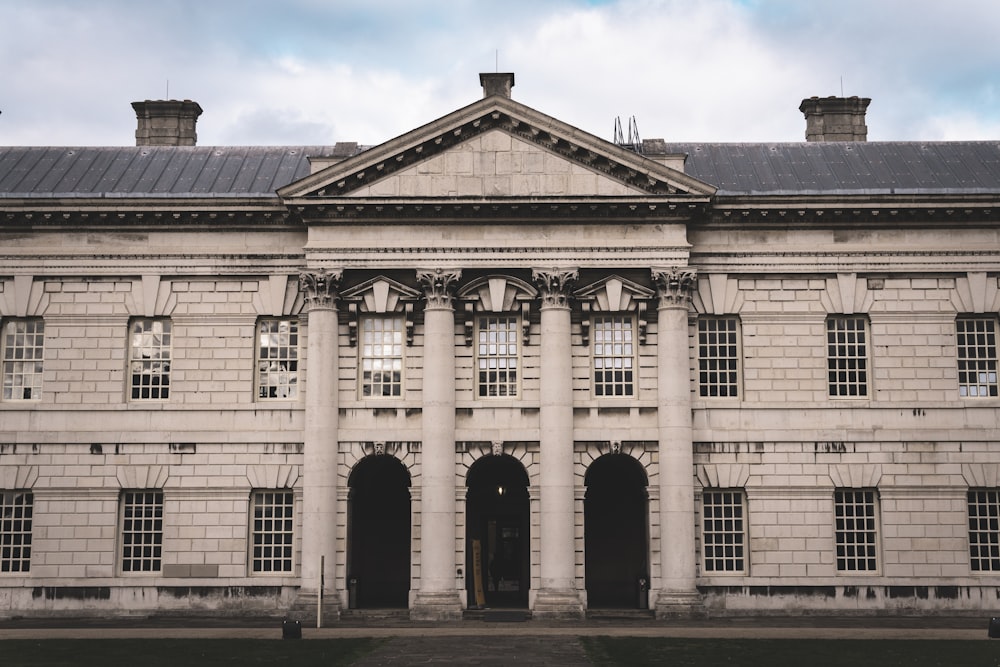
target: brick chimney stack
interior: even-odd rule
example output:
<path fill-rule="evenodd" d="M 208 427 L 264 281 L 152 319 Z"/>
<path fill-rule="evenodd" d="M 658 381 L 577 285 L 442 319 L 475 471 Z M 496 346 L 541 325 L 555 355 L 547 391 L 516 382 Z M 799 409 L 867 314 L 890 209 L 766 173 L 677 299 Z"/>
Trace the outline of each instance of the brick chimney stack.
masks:
<path fill-rule="evenodd" d="M 136 113 L 138 124 L 135 136 L 137 146 L 195 146 L 197 140 L 196 121 L 203 111 L 198 103 L 188 100 L 165 100 L 157 101 L 147 100 L 139 102 L 133 102 L 132 106 Z"/>
<path fill-rule="evenodd" d="M 514 85 L 514 73 L 480 73 L 480 81 L 483 88 L 484 98 L 496 95 L 511 98 L 511 91 Z"/>
<path fill-rule="evenodd" d="M 806 117 L 806 141 L 867 141 L 866 110 L 871 101 L 870 98 L 848 97 L 832 97 L 820 98 L 816 96 L 803 100 L 799 109 Z"/>

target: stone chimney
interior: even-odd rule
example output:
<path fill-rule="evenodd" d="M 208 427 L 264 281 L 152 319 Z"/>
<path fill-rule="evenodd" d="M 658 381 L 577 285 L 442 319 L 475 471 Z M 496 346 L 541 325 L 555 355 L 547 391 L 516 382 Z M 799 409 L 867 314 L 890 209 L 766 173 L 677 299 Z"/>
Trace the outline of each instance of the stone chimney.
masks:
<path fill-rule="evenodd" d="M 198 103 L 188 100 L 171 100 L 155 101 L 147 100 L 140 102 L 133 102 L 132 106 L 136 113 L 138 124 L 135 136 L 137 146 L 196 146 L 196 123 L 203 110 Z"/>
<path fill-rule="evenodd" d="M 839 141 L 867 141 L 866 110 L 870 102 L 870 98 L 848 97 L 832 97 L 820 98 L 816 96 L 803 100 L 799 109 L 806 117 L 806 142 Z"/>
<path fill-rule="evenodd" d="M 484 98 L 497 95 L 511 98 L 511 91 L 514 85 L 514 73 L 480 73 L 480 81 L 483 88 Z"/>

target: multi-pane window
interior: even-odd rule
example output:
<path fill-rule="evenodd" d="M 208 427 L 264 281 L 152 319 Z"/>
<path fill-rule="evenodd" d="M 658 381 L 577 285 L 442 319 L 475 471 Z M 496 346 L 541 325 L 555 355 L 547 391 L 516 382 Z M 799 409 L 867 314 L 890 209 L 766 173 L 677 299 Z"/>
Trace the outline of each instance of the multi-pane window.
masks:
<path fill-rule="evenodd" d="M 30 491 L 10 490 L 0 492 L 0 573 L 28 572 L 30 568 L 33 496 Z"/>
<path fill-rule="evenodd" d="M 274 490 L 272 491 L 255 491 L 252 496 L 251 564 L 252 572 L 260 573 L 291 572 L 293 559 L 294 498 L 291 490 Z"/>
<path fill-rule="evenodd" d="M 136 319 L 130 325 L 130 353 L 131 399 L 167 399 L 169 395 L 171 351 L 171 324 L 170 320 L 154 319 Z"/>
<path fill-rule="evenodd" d="M 161 567 L 163 532 L 163 492 L 159 490 L 136 490 L 123 492 L 121 499 L 121 572 L 159 572 Z"/>
<path fill-rule="evenodd" d="M 44 344 L 44 322 L 40 319 L 17 319 L 6 322 L 3 328 L 3 380 L 2 395 L 4 400 L 39 400 L 41 396 Z"/>
<path fill-rule="evenodd" d="M 392 397 L 401 396 L 403 359 L 403 320 L 400 316 L 365 316 L 361 321 L 361 363 L 362 367 L 361 392 L 363 397 Z"/>
<path fill-rule="evenodd" d="M 276 399 L 295 399 L 298 394 L 298 324 L 297 320 L 273 319 L 263 319 L 258 324 L 257 371 L 257 396 L 259 400 Z"/>
<path fill-rule="evenodd" d="M 838 571 L 853 572 L 859 571 L 872 572 L 877 569 L 877 496 L 875 489 L 845 489 L 834 490 L 836 561 Z"/>
<path fill-rule="evenodd" d="M 633 321 L 630 316 L 614 315 L 612 316 L 595 316 L 592 329 L 594 376 L 594 392 L 596 396 L 634 396 L 634 364 Z"/>
<path fill-rule="evenodd" d="M 961 317 L 956 320 L 957 340 L 957 355 L 960 397 L 998 397 L 997 360 L 996 323 L 995 318 L 977 317 Z"/>
<path fill-rule="evenodd" d="M 973 572 L 993 572 L 1000 571 L 1000 489 L 972 489 L 967 492 L 968 508 L 970 567 Z"/>
<path fill-rule="evenodd" d="M 738 319 L 734 317 L 702 317 L 698 321 L 699 392 L 701 397 L 737 397 L 739 393 L 739 372 Z"/>
<path fill-rule="evenodd" d="M 831 316 L 826 321 L 828 356 L 828 379 L 829 395 L 833 397 L 863 397 L 868 395 L 868 370 L 866 318 L 857 316 Z"/>
<path fill-rule="evenodd" d="M 705 489 L 703 493 L 702 514 L 702 534 L 704 561 L 704 571 L 710 573 L 745 573 L 745 530 L 744 493 L 740 490 Z"/>
<path fill-rule="evenodd" d="M 480 316 L 478 320 L 478 338 L 477 353 L 478 375 L 478 396 L 483 397 L 511 397 L 517 395 L 518 379 L 518 318 L 514 316 Z"/>

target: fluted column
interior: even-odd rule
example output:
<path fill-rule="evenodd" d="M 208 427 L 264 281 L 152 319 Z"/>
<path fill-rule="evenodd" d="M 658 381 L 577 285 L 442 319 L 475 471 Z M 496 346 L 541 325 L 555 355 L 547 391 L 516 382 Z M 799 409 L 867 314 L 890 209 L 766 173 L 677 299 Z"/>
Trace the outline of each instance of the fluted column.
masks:
<path fill-rule="evenodd" d="M 308 326 L 303 467 L 301 597 L 306 603 L 303 611 L 311 613 L 323 579 L 323 622 L 337 620 L 340 606 L 336 580 L 337 486 L 337 451 L 339 420 L 337 385 L 338 381 L 338 338 L 337 289 L 342 275 L 342 271 L 322 271 L 301 273 L 299 280 L 300 289 L 303 293 Z"/>
<path fill-rule="evenodd" d="M 540 587 L 534 599 L 533 612 L 534 617 L 577 617 L 583 614 L 583 608 L 575 577 L 575 499 L 574 488 L 571 312 L 569 302 L 569 287 L 578 278 L 576 269 L 533 270 L 533 280 L 539 285 L 542 301 L 540 312 L 540 413 L 539 417 L 540 457 Z"/>
<path fill-rule="evenodd" d="M 417 277 L 423 287 L 426 299 L 424 314 L 422 410 L 420 585 L 411 611 L 411 618 L 419 620 L 448 620 L 461 618 L 461 603 L 456 585 L 456 556 L 455 367 L 455 325 L 452 289 L 460 277 L 460 271 L 436 269 L 431 271 L 417 271 Z"/>
<path fill-rule="evenodd" d="M 654 269 L 652 275 L 658 291 L 658 402 L 660 521 L 660 547 L 661 569 L 656 611 L 658 617 L 690 614 L 698 608 L 700 601 L 696 586 L 696 561 L 693 468 L 693 446 L 688 328 L 688 314 L 691 295 L 696 286 L 696 273 L 693 269 L 683 268 Z"/>

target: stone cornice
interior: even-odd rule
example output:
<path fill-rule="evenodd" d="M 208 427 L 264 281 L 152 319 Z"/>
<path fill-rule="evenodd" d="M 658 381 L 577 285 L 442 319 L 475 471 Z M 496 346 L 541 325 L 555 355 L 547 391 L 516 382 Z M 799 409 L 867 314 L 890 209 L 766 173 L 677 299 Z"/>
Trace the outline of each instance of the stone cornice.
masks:
<path fill-rule="evenodd" d="M 150 202 L 143 200 L 128 200 L 112 207 L 104 199 L 95 204 L 93 200 L 60 202 L 53 200 L 27 200 L 21 205 L 5 200 L 0 200 L 0 230 L 7 231 L 25 228 L 33 230 L 49 228 L 83 227 L 88 231 L 124 228 L 131 230 L 143 228 L 161 229 L 168 228 L 172 231 L 211 229 L 273 228 L 278 227 L 302 228 L 300 220 L 281 205 L 263 205 L 257 201 L 227 202 L 226 206 L 208 207 L 185 207 L 186 202 Z"/>

